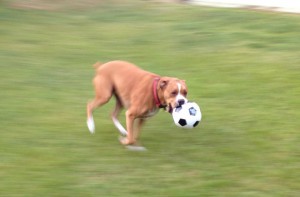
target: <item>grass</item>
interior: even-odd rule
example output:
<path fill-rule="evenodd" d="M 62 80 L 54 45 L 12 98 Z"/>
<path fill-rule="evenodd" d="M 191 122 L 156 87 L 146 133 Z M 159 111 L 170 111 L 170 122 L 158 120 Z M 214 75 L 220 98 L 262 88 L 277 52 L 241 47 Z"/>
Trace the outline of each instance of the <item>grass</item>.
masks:
<path fill-rule="evenodd" d="M 10 6 L 9 1 L 4 1 L 0 9 L 0 91 L 0 196 L 208 196 L 298 196 L 300 191 L 300 151 L 299 147 L 300 137 L 299 129 L 300 63 L 299 16 L 279 13 L 267 13 L 248 10 L 209 8 L 186 5 L 128 1 L 116 3 L 103 2 L 92 7 L 68 9 L 64 3 L 63 9 L 51 10 L 40 10 Z M 93 89 L 91 82 L 94 72 L 92 64 L 99 60 L 103 62 L 116 59 L 128 60 L 145 69 L 162 75 L 175 76 L 185 79 L 189 87 L 189 98 L 201 105 L 203 120 L 196 129 L 187 131 L 176 127 L 167 113 L 161 112 L 147 123 L 142 134 L 142 142 L 147 148 L 148 152 L 130 152 L 118 144 L 118 134 L 108 115 L 113 105 L 113 101 L 95 112 L 96 134 L 90 136 L 85 124 L 85 106 L 87 101 L 93 97 Z"/>

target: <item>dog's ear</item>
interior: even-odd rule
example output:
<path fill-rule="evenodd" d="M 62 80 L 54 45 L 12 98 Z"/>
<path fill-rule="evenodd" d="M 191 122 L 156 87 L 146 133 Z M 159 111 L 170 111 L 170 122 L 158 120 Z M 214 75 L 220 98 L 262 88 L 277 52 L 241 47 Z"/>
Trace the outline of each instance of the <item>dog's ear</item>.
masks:
<path fill-rule="evenodd" d="M 169 81 L 165 79 L 161 80 L 161 81 L 159 85 L 161 89 L 164 89 L 167 85 Z"/>

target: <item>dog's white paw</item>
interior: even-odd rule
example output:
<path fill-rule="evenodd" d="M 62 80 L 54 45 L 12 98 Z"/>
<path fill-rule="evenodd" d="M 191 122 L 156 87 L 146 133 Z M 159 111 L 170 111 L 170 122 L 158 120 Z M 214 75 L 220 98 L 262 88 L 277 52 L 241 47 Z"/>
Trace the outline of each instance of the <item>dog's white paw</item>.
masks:
<path fill-rule="evenodd" d="M 127 145 L 126 148 L 131 151 L 147 151 L 147 149 L 145 147 L 141 146 Z"/>
<path fill-rule="evenodd" d="M 145 147 L 137 145 L 125 145 L 126 148 L 131 151 L 147 151 L 147 149 Z M 120 136 L 119 139 L 120 143 L 123 144 L 124 144 L 124 140 L 126 140 L 126 137 L 122 136 Z"/>
<path fill-rule="evenodd" d="M 94 122 L 93 117 L 89 117 L 91 118 L 88 118 L 87 123 L 88 128 L 90 132 L 90 133 L 94 134 L 95 132 L 95 126 Z"/>
<path fill-rule="evenodd" d="M 121 124 L 118 120 L 117 118 L 113 117 L 112 118 L 113 122 L 116 127 L 123 136 L 127 136 L 127 131 L 126 130 Z"/>

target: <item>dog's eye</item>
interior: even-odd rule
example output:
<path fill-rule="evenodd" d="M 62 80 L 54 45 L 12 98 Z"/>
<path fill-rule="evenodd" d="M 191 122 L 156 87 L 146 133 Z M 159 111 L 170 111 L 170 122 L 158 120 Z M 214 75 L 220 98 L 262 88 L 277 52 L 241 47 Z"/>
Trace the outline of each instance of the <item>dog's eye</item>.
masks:
<path fill-rule="evenodd" d="M 183 95 L 186 96 L 187 95 L 187 91 L 183 91 Z"/>
<path fill-rule="evenodd" d="M 179 93 L 176 91 L 175 91 L 171 92 L 172 97 L 173 96 L 175 96 Z"/>

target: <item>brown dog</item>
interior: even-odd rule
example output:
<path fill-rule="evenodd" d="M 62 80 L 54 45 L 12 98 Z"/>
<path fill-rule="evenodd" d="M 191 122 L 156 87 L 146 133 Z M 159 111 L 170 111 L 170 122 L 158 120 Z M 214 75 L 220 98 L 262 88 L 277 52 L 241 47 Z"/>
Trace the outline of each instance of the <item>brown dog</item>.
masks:
<path fill-rule="evenodd" d="M 158 112 L 159 108 L 163 108 L 167 111 L 171 113 L 174 108 L 187 102 L 186 96 L 187 94 L 187 87 L 184 80 L 180 80 L 176 78 L 164 77 L 145 71 L 130 63 L 122 61 L 112 61 L 102 65 L 98 62 L 94 66 L 96 69 L 96 75 L 93 80 L 95 88 L 95 99 L 87 104 L 87 124 L 91 133 L 94 133 L 95 127 L 92 113 L 94 109 L 108 102 L 113 94 L 116 99 L 116 105 L 112 115 L 112 119 L 115 125 L 122 135 L 127 136 L 120 141 L 123 145 L 135 144 L 142 126 L 146 118 L 154 115 Z M 118 114 L 122 108 L 127 109 L 126 114 L 126 124 L 127 132 L 118 120 Z M 138 123 L 136 128 L 134 128 L 134 122 L 137 118 Z"/>

